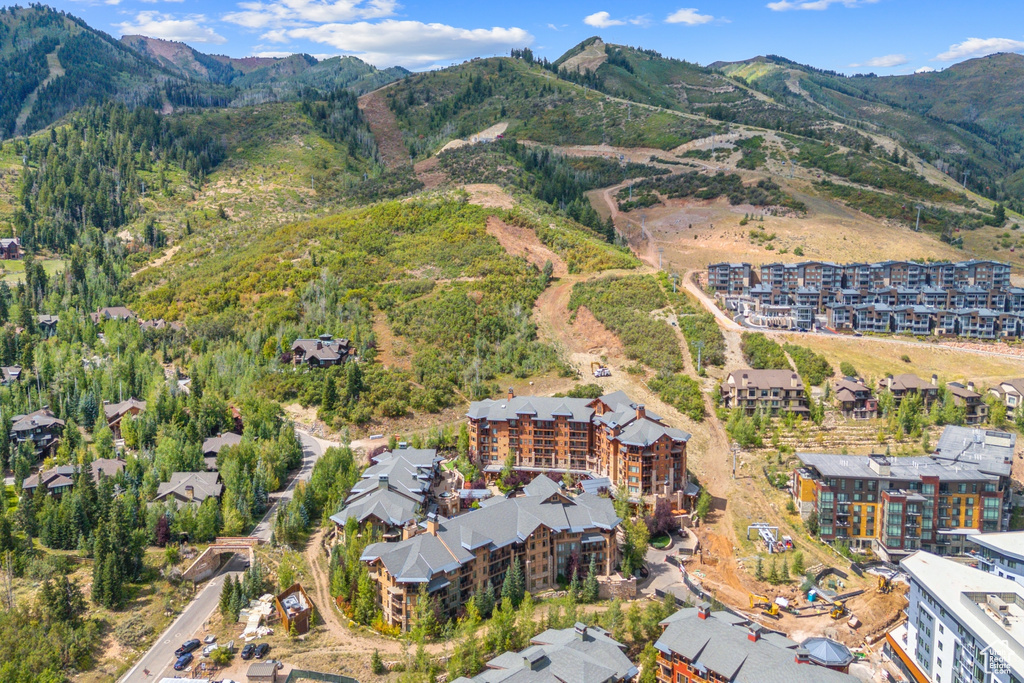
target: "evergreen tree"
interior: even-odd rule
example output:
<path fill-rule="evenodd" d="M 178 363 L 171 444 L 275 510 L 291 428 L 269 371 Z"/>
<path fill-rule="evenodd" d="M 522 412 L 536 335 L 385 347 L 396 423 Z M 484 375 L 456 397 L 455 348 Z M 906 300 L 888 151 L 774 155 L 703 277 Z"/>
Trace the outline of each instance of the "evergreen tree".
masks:
<path fill-rule="evenodd" d="M 584 583 L 582 596 L 583 602 L 590 603 L 597 602 L 599 595 L 599 584 L 597 578 L 596 560 L 592 556 L 589 566 L 587 575 Z"/>
<path fill-rule="evenodd" d="M 382 659 L 378 650 L 375 648 L 371 656 L 370 663 L 371 672 L 375 675 L 382 675 L 386 673 L 386 669 L 383 663 Z"/>
<path fill-rule="evenodd" d="M 770 564 L 767 577 L 767 581 L 773 585 L 779 583 L 779 571 L 776 559 L 773 557 Z"/>
<path fill-rule="evenodd" d="M 330 412 L 335 409 L 337 402 L 337 389 L 334 378 L 330 372 L 324 374 L 323 386 L 321 396 L 321 410 L 325 412 Z"/>
<path fill-rule="evenodd" d="M 493 611 L 495 604 L 495 591 L 489 579 L 481 592 L 479 590 L 475 598 L 476 605 L 482 617 L 486 619 L 490 617 Z"/>
<path fill-rule="evenodd" d="M 231 600 L 234 593 L 234 580 L 233 575 L 228 574 L 222 586 L 219 602 L 219 610 L 225 620 L 229 620 L 232 613 L 231 606 Z"/>
<path fill-rule="evenodd" d="M 517 609 L 522 601 L 525 590 L 525 580 L 520 566 L 519 557 L 515 556 L 509 569 L 506 573 L 501 592 L 502 599 L 511 601 L 513 607 Z"/>
<path fill-rule="evenodd" d="M 356 601 L 355 606 L 354 617 L 356 622 L 366 625 L 371 624 L 375 618 L 377 609 L 376 604 L 376 593 L 374 589 L 374 583 L 365 569 L 359 575 Z"/>
<path fill-rule="evenodd" d="M 657 651 L 654 647 L 652 642 L 648 641 L 646 644 L 640 656 L 640 664 L 641 674 L 639 678 L 639 683 L 657 683 Z"/>

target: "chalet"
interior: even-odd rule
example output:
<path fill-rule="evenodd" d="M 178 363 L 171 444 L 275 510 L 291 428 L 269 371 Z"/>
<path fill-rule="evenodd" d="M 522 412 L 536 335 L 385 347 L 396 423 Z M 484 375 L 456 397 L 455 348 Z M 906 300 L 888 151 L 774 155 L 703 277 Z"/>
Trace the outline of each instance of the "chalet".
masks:
<path fill-rule="evenodd" d="M 845 377 L 834 384 L 834 395 L 839 408 L 845 418 L 857 420 L 871 419 L 877 417 L 877 401 L 872 395 L 870 388 L 866 386 L 864 382 L 858 378 Z"/>
<path fill-rule="evenodd" d="M 1006 407 L 1007 418 L 1014 419 L 1022 413 L 1020 406 L 1024 405 L 1024 378 L 1018 378 L 1000 381 L 997 386 L 989 389 L 989 392 L 1000 399 Z"/>
<path fill-rule="evenodd" d="M 324 334 L 315 339 L 296 339 L 291 346 L 291 361 L 297 365 L 304 364 L 310 367 L 329 367 L 343 363 L 355 354 L 348 339 L 343 338 L 335 340 L 331 334 Z"/>
<path fill-rule="evenodd" d="M 16 237 L 11 238 L 4 238 L 0 239 L 0 260 L 16 260 L 21 259 L 23 254 L 20 239 Z"/>
<path fill-rule="evenodd" d="M 113 307 L 104 307 L 95 312 L 90 314 L 90 318 L 94 324 L 100 324 L 109 320 L 123 321 L 132 320 L 136 320 L 137 316 L 129 309 L 123 306 L 117 306 Z"/>
<path fill-rule="evenodd" d="M 146 409 L 146 401 L 130 398 L 126 400 L 115 404 L 105 402 L 103 407 L 104 413 L 107 423 L 114 435 L 115 439 L 121 439 L 121 421 L 126 415 L 135 416 L 142 412 Z"/>
<path fill-rule="evenodd" d="M 798 374 L 790 370 L 743 369 L 731 372 L 720 386 L 725 408 L 742 408 L 747 415 L 752 415 L 759 410 L 763 410 L 770 415 L 777 415 L 789 412 L 805 415 L 809 414 L 808 401 L 803 383 Z"/>
<path fill-rule="evenodd" d="M 880 388 L 889 390 L 893 395 L 897 407 L 904 398 L 910 395 L 917 394 L 922 397 L 925 411 L 930 410 L 932 404 L 938 397 L 938 376 L 933 375 L 930 383 L 912 374 L 907 373 L 894 376 L 890 375 L 880 382 Z"/>
<path fill-rule="evenodd" d="M 217 471 L 217 458 L 220 452 L 223 448 L 238 445 L 242 440 L 242 436 L 233 432 L 226 432 L 213 437 L 209 438 L 204 441 L 202 445 L 203 455 L 207 471 Z"/>
<path fill-rule="evenodd" d="M 223 490 L 223 486 L 219 481 L 219 475 L 215 472 L 176 472 L 171 474 L 170 481 L 159 484 L 154 501 L 158 503 L 175 500 L 181 504 L 198 505 L 209 498 L 219 499 Z"/>
<path fill-rule="evenodd" d="M 33 412 L 12 417 L 12 423 L 10 433 L 10 439 L 17 444 L 28 442 L 33 443 L 36 454 L 44 453 L 59 440 L 65 421 L 58 419 L 47 407 Z"/>
<path fill-rule="evenodd" d="M 26 478 L 22 485 L 23 492 L 32 493 L 40 486 L 50 494 L 58 497 L 70 489 L 74 484 L 74 478 L 79 468 L 69 465 L 61 465 L 42 471 Z M 93 479 L 98 483 L 102 477 L 112 477 L 123 471 L 126 463 L 120 459 L 96 459 L 90 465 Z"/>
<path fill-rule="evenodd" d="M 44 338 L 49 338 L 53 336 L 57 333 L 57 326 L 59 322 L 59 317 L 54 315 L 39 315 L 37 318 L 37 323 L 39 327 L 40 333 Z"/>
<path fill-rule="evenodd" d="M 0 385 L 7 386 L 16 382 L 20 379 L 22 370 L 21 366 L 0 366 Z"/>
<path fill-rule="evenodd" d="M 968 382 L 966 386 L 956 382 L 951 382 L 946 385 L 956 405 L 965 409 L 966 414 L 965 421 L 967 425 L 975 425 L 983 423 L 988 417 L 988 406 L 983 400 L 981 394 L 977 393 L 973 382 Z"/>

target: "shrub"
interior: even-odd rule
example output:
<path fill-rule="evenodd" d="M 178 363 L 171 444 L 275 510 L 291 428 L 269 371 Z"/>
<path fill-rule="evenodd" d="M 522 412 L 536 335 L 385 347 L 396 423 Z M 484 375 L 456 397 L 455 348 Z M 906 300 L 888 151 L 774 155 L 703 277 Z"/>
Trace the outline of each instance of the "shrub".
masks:
<path fill-rule="evenodd" d="M 792 358 L 797 370 L 807 385 L 818 386 L 833 375 L 834 371 L 831 365 L 823 355 L 815 353 L 809 348 L 790 344 L 786 344 L 783 349 Z"/>
<path fill-rule="evenodd" d="M 650 388 L 659 394 L 662 399 L 696 422 L 702 421 L 705 416 L 705 406 L 702 393 L 699 385 L 694 379 L 681 374 L 661 375 L 650 381 Z"/>
<path fill-rule="evenodd" d="M 790 369 L 790 365 L 781 346 L 761 333 L 744 333 L 741 338 L 741 347 L 744 357 L 752 369 Z"/>
<path fill-rule="evenodd" d="M 855 366 L 851 363 L 847 361 L 842 361 L 840 364 L 840 370 L 841 374 L 845 377 L 859 377 L 859 374 Z"/>
<path fill-rule="evenodd" d="M 725 360 L 725 340 L 713 314 L 709 313 L 699 313 L 701 314 L 683 316 L 678 318 L 680 328 L 687 342 L 691 356 L 696 365 L 698 353 L 698 344 L 703 341 L 703 347 L 700 351 L 702 365 L 724 366 Z"/>

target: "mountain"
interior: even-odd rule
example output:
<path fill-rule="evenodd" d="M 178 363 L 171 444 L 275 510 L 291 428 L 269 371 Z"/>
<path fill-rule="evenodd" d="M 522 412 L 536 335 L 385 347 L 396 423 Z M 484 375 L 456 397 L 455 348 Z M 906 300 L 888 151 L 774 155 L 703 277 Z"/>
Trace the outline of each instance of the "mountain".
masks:
<path fill-rule="evenodd" d="M 69 14 L 39 4 L 28 8 L 0 8 L 0 139 L 39 130 L 93 100 L 114 99 L 132 106 L 142 105 L 167 112 L 181 108 L 233 106 L 299 99 L 307 88 L 323 94 L 345 87 L 359 94 L 406 76 L 410 72 L 398 67 L 380 70 L 351 56 L 321 60 L 299 54 L 283 58 L 252 58 L 238 59 L 204 54 L 185 44 L 142 36 L 126 36 L 118 41 Z"/>

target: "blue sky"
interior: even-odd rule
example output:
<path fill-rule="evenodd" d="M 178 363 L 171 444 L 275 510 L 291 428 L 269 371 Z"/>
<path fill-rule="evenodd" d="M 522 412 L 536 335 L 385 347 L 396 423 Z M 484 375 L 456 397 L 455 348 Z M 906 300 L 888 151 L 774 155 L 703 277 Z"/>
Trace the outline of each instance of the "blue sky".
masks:
<path fill-rule="evenodd" d="M 301 51 L 318 56 L 352 54 L 381 67 L 398 64 L 419 71 L 474 57 L 508 53 L 511 47 L 530 46 L 537 55 L 552 59 L 590 35 L 600 35 L 608 42 L 651 48 L 670 56 L 705 64 L 718 60 L 739 60 L 770 52 L 822 68 L 851 73 L 871 71 L 885 75 L 944 68 L 955 62 L 999 51 L 1024 52 L 1024 2 L 1007 0 L 986 0 L 970 3 L 957 0 L 682 0 L 678 2 L 620 2 L 560 0 L 451 0 L 444 2 L 400 0 L 58 0 L 55 4 L 114 36 L 135 33 L 186 42 L 202 51 L 239 57 L 253 55 L 277 56 Z"/>

